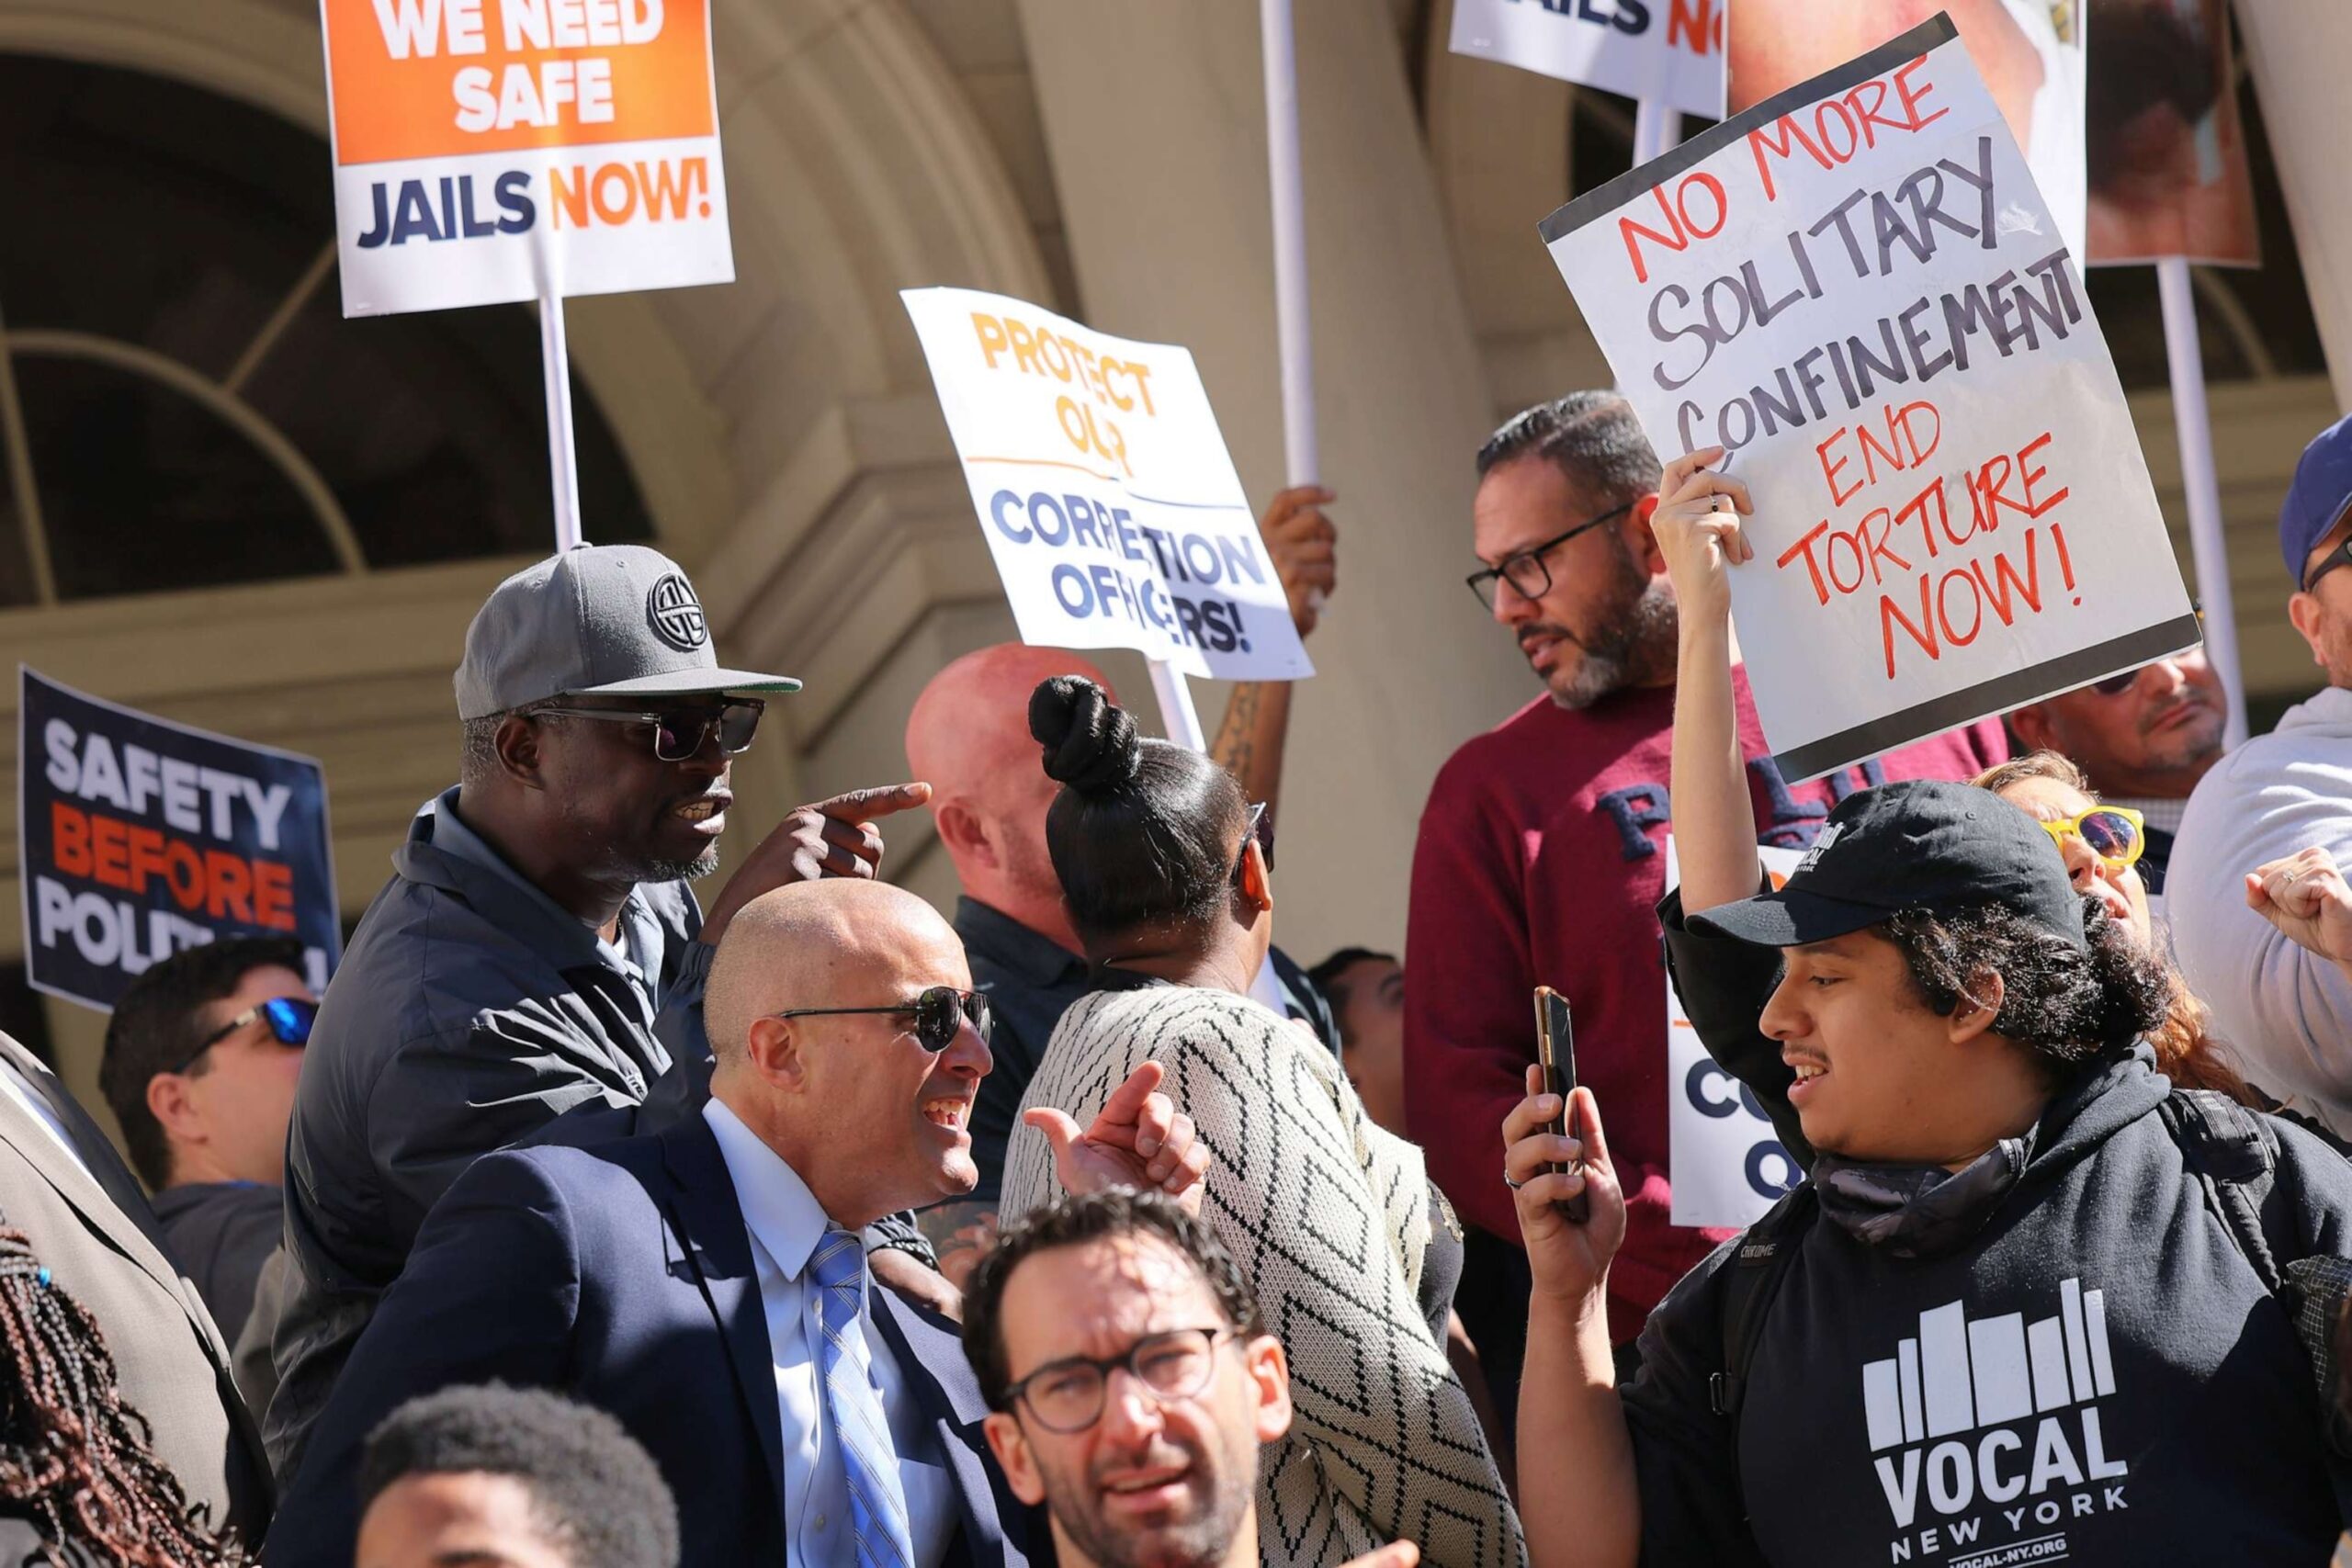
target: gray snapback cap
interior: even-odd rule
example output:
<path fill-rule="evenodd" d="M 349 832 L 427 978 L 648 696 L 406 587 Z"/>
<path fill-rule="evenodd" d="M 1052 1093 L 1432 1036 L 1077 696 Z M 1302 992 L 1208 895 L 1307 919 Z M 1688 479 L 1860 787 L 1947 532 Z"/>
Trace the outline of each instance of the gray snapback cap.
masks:
<path fill-rule="evenodd" d="M 460 719 L 481 718 L 560 695 L 586 694 L 663 697 L 726 692 L 797 692 L 802 682 L 790 677 L 725 669 L 718 665 L 706 616 L 692 585 L 676 564 L 654 549 L 634 545 L 579 546 L 515 573 L 495 589 L 470 624 L 454 684 Z"/>

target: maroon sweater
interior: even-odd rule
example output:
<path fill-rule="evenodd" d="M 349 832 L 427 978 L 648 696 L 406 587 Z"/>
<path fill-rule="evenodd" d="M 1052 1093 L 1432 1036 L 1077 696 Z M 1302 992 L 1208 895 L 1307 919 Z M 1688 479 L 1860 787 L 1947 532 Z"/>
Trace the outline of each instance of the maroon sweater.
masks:
<path fill-rule="evenodd" d="M 1532 987 L 1545 983 L 1565 993 L 1574 1008 L 1578 1078 L 1596 1093 L 1628 1204 L 1628 1234 L 1609 1278 L 1611 1338 L 1629 1341 L 1668 1289 L 1728 1234 L 1670 1224 L 1663 953 L 1655 908 L 1664 892 L 1672 687 L 1623 693 L 1577 712 L 1540 696 L 1495 729 L 1466 742 L 1439 773 L 1419 829 L 1409 907 L 1404 1066 L 1409 1134 L 1425 1147 L 1430 1172 L 1466 1220 L 1515 1243 L 1520 1233 L 1510 1196 L 1502 1183 L 1501 1121 L 1522 1095 L 1525 1067 L 1533 1058 Z M 1742 670 L 1734 678 L 1759 842 L 1801 847 L 1812 842 L 1831 803 L 1867 784 L 1913 778 L 1967 779 L 2008 754 L 1998 722 L 1982 721 L 1803 786 L 1787 786 L 1770 762 Z"/>

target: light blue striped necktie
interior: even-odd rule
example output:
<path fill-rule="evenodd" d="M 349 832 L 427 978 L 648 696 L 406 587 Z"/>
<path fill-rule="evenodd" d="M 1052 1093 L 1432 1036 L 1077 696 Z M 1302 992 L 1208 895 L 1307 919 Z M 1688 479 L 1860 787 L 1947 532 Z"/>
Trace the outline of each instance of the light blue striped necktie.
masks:
<path fill-rule="evenodd" d="M 811 1256 L 810 1269 L 819 1290 L 823 1340 L 821 1366 L 826 1405 L 833 1436 L 841 1445 L 856 1544 L 856 1568 L 912 1568 L 913 1557 L 908 1517 L 886 1412 L 854 1345 L 862 1343 L 859 1319 L 865 1283 L 864 1250 L 859 1236 L 829 1229 Z"/>

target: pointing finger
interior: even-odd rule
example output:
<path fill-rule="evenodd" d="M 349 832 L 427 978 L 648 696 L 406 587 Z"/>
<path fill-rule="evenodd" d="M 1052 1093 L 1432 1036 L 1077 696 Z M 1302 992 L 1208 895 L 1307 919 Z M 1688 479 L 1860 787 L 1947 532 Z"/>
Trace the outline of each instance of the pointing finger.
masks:
<path fill-rule="evenodd" d="M 854 822 L 923 807 L 932 798 L 932 785 L 922 781 L 852 790 L 816 804 L 813 809 L 827 817 Z"/>

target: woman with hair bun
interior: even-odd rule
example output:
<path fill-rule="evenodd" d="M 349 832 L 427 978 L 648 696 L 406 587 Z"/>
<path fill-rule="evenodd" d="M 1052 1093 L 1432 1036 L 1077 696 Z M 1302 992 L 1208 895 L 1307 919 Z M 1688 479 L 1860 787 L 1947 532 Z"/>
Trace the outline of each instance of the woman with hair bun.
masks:
<path fill-rule="evenodd" d="M 1419 1150 L 1372 1122 L 1328 1048 L 1247 996 L 1272 942 L 1271 825 L 1229 773 L 1201 754 L 1137 734 L 1133 719 L 1089 681 L 1064 675 L 1040 684 L 1031 699 L 1030 727 L 1061 790 L 1046 817 L 1047 848 L 1096 987 L 1062 1016 L 1028 1089 L 1006 1164 L 1001 1214 L 1008 1224 L 1054 1194 L 1047 1110 L 1087 1122 L 1136 1064 L 1162 1062 L 1168 1091 L 1212 1154 L 1203 1214 L 1242 1265 L 1290 1359 L 1297 1420 L 1261 1473 L 1258 1498 L 1264 1563 L 1322 1568 L 1405 1538 L 1438 1568 L 1484 1568 L 1524 1562 L 1521 1528 L 1466 1393 L 1448 1365 L 1443 1335 L 1462 1256 L 1459 1224 L 1426 1174 Z"/>

